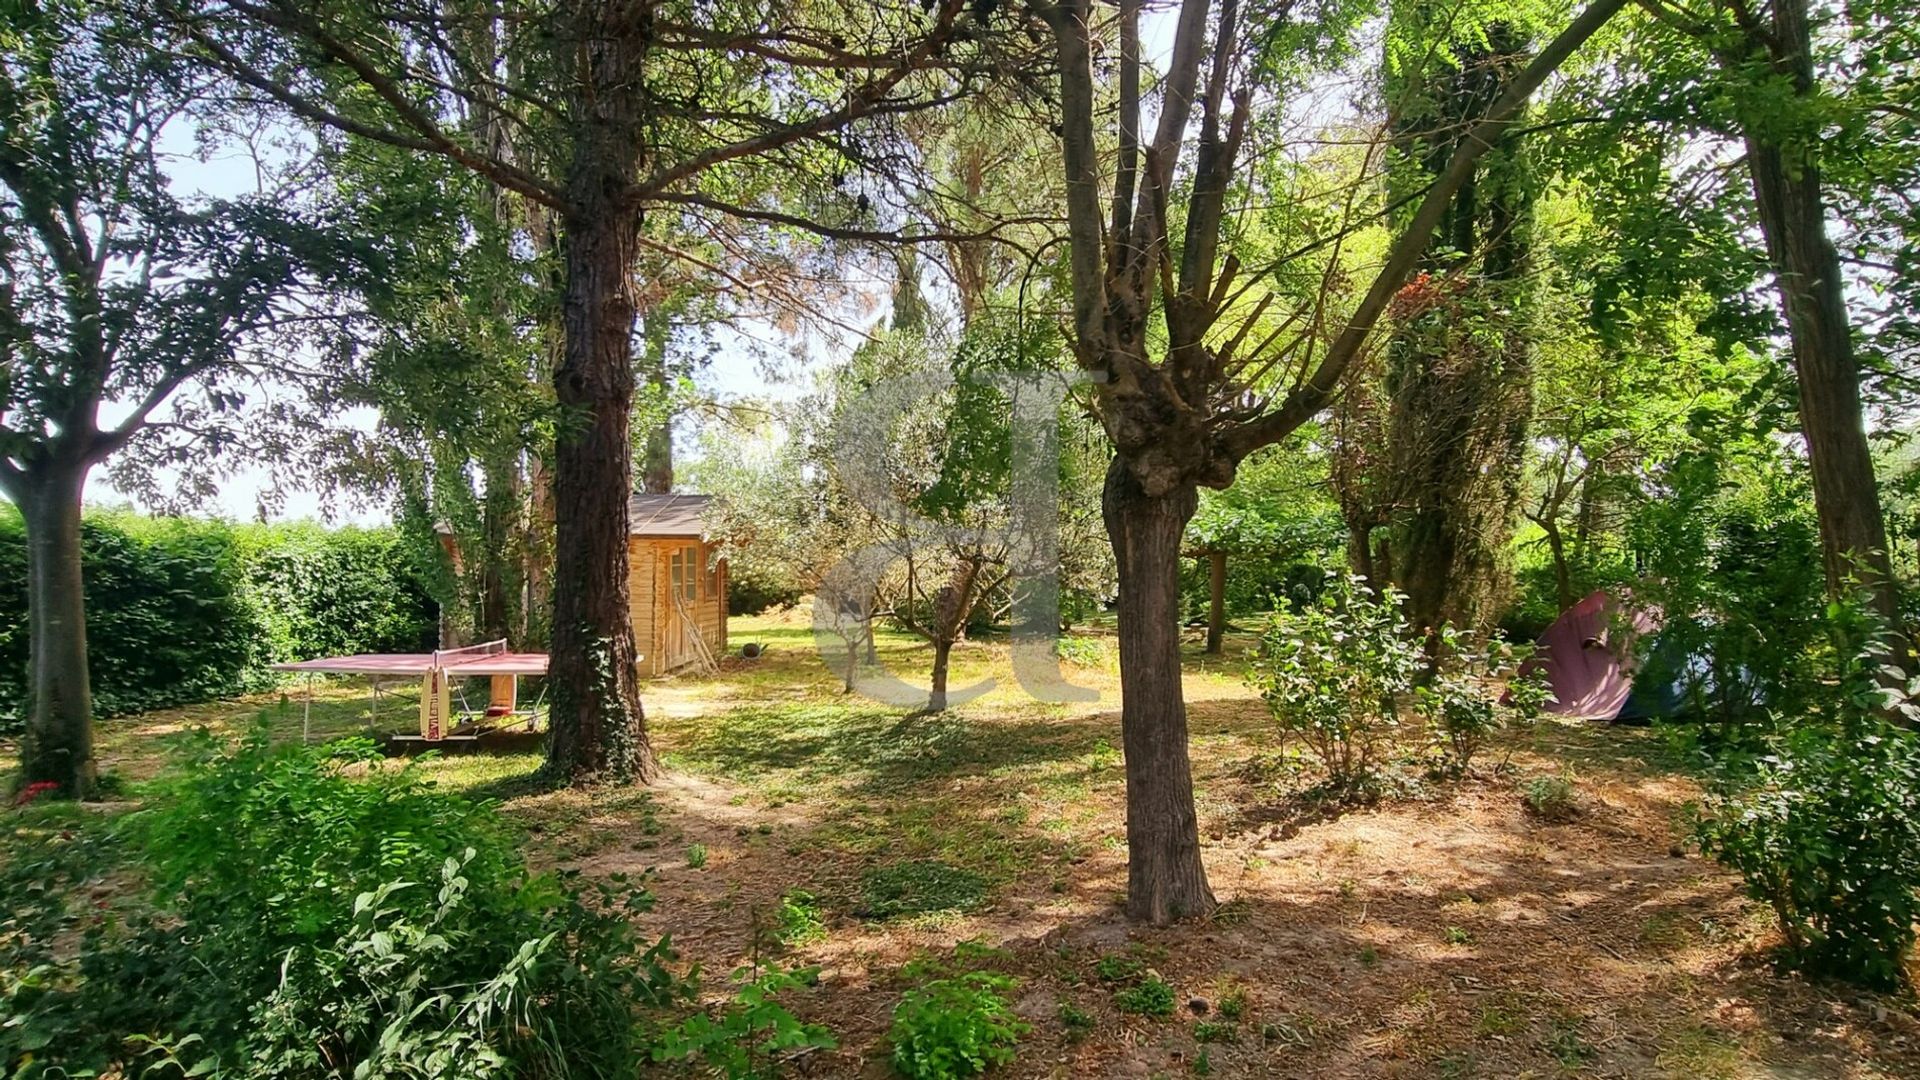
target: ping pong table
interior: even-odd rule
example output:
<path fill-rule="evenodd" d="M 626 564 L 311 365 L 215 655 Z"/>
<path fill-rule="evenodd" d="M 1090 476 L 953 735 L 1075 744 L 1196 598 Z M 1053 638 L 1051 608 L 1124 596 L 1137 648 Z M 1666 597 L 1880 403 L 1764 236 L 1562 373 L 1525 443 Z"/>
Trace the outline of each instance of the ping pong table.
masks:
<path fill-rule="evenodd" d="M 310 730 L 313 674 L 361 675 L 368 678 L 373 688 L 377 716 L 381 680 L 421 678 L 418 735 L 393 736 L 396 741 L 444 742 L 473 740 L 490 731 L 524 721 L 528 731 L 532 731 L 540 701 L 527 710 L 518 709 L 518 679 L 523 676 L 545 676 L 549 667 L 547 654 L 511 652 L 504 639 L 465 647 L 422 653 L 361 654 L 327 657 L 273 665 L 275 670 L 308 675 L 303 730 Z M 490 684 L 489 702 L 484 712 L 468 708 L 463 687 L 454 689 L 454 678 L 487 677 Z M 465 721 L 455 723 L 453 701 L 457 695 Z"/>

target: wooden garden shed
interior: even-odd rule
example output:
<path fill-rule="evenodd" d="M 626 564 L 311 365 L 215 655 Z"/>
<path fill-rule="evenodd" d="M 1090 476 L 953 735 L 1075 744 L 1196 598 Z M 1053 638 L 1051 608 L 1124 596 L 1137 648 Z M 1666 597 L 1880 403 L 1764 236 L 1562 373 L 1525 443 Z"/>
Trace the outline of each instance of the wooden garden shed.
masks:
<path fill-rule="evenodd" d="M 635 494 L 629 503 L 631 611 L 641 674 L 657 676 L 691 666 L 710 664 L 727 650 L 727 566 L 716 545 L 706 540 L 702 522 L 712 497 L 692 494 Z"/>

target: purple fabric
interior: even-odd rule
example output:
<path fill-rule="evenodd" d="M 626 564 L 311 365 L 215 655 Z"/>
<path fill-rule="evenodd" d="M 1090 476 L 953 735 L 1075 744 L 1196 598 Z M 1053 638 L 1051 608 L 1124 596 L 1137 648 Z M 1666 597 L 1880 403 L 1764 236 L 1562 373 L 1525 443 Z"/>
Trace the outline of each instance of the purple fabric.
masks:
<path fill-rule="evenodd" d="M 1618 619 L 1619 606 L 1605 591 L 1596 591 L 1565 611 L 1539 639 L 1537 654 L 1523 668 L 1523 672 L 1545 668 L 1554 699 L 1546 707 L 1549 712 L 1570 717 L 1594 719 L 1612 719 L 1619 713 L 1632 688 L 1633 638 L 1657 629 L 1657 619 L 1650 611 L 1634 610 L 1629 624 Z"/>

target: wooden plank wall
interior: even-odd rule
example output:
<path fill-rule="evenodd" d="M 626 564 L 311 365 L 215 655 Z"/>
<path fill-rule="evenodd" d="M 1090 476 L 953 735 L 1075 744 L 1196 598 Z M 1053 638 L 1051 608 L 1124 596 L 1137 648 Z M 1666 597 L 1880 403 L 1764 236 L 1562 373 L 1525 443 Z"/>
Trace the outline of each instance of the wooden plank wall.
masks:
<path fill-rule="evenodd" d="M 631 608 L 637 652 L 642 656 L 641 672 L 655 676 L 667 673 L 669 658 L 664 655 L 665 630 L 668 620 L 679 618 L 670 593 L 670 554 L 688 543 L 684 540 L 631 539 L 629 580 Z M 725 652 L 727 643 L 726 610 L 727 569 L 724 560 L 700 582 L 698 599 L 691 604 L 700 632 L 716 656 Z M 713 553 L 709 544 L 696 544 L 702 564 Z"/>

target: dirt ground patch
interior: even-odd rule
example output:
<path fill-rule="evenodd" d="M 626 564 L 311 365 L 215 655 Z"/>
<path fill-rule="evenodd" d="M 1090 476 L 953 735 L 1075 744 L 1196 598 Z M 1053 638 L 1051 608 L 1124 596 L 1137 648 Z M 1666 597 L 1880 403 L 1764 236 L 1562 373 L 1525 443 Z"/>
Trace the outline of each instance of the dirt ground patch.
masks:
<path fill-rule="evenodd" d="M 785 699 L 755 700 L 721 678 L 655 684 L 659 740 L 674 775 L 654 790 L 661 822 L 709 855 L 697 870 L 677 850 L 658 859 L 586 859 L 586 869 L 657 866 L 655 929 L 671 930 L 683 956 L 715 974 L 745 962 L 793 889 L 815 897 L 825 933 L 793 949 L 787 961 L 820 966 L 821 986 L 798 1003 L 806 1017 L 830 1024 L 842 1046 L 799 1063 L 807 1076 L 885 1076 L 886 1034 L 906 963 L 974 940 L 999 950 L 983 962 L 1020 978 L 1017 1008 L 1033 1026 L 1007 1076 L 1540 1077 L 1920 1077 L 1920 1028 L 1910 1003 L 1776 976 L 1764 960 L 1771 924 L 1730 877 L 1683 844 L 1682 806 L 1699 792 L 1690 779 L 1659 767 L 1664 745 L 1654 731 L 1553 723 L 1494 748 L 1478 774 L 1362 809 L 1333 812 L 1296 805 L 1288 778 L 1266 779 L 1248 763 L 1273 750 L 1265 712 L 1228 663 L 1197 656 L 1188 677 L 1206 867 L 1223 907 L 1211 918 L 1159 931 L 1125 922 L 1124 788 L 1111 672 L 1078 670 L 1075 678 L 1105 691 L 1103 703 L 1079 709 L 1023 702 L 1005 686 L 947 716 L 910 720 L 837 695 L 823 667 L 798 653 L 761 662 L 749 678 L 783 684 Z M 977 873 L 991 885 L 979 907 L 883 921 L 861 916 L 863 880 L 877 868 L 927 859 Z M 1120 1012 L 1096 968 L 1111 955 L 1134 958 L 1176 988 L 1174 1017 L 1152 1021 Z M 1524 782 L 1548 774 L 1571 782 L 1576 807 L 1566 820 L 1545 820 L 1526 805 Z M 1005 659 L 991 644 L 967 649 L 968 679 L 994 675 Z M 893 662 L 906 675 L 914 653 L 902 647 Z M 1092 1023 L 1063 1024 L 1063 1006 Z"/>

